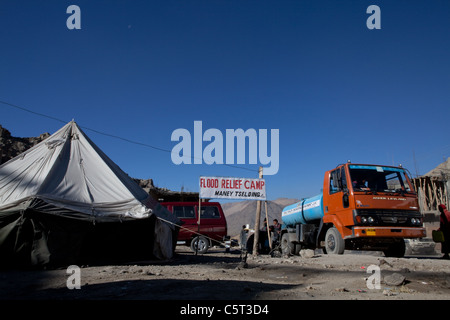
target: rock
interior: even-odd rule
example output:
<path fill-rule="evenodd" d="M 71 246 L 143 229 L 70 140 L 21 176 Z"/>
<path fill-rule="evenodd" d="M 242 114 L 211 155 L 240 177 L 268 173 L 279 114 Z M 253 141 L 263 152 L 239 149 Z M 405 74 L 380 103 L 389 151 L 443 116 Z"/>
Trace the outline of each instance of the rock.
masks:
<path fill-rule="evenodd" d="M 387 285 L 394 286 L 398 286 L 402 285 L 405 281 L 406 280 L 405 276 L 402 275 L 398 273 L 394 273 L 390 275 L 384 277 L 384 283 Z"/>
<path fill-rule="evenodd" d="M 393 296 L 397 294 L 389 289 L 385 289 L 384 291 L 383 289 L 383 295 L 388 296 Z"/>
<path fill-rule="evenodd" d="M 314 250 L 308 249 L 304 249 L 300 251 L 300 256 L 305 259 L 314 257 Z"/>
<path fill-rule="evenodd" d="M 379 262 L 379 266 L 384 265 L 388 265 L 389 267 L 393 267 L 392 264 L 391 264 L 384 259 L 380 259 Z"/>

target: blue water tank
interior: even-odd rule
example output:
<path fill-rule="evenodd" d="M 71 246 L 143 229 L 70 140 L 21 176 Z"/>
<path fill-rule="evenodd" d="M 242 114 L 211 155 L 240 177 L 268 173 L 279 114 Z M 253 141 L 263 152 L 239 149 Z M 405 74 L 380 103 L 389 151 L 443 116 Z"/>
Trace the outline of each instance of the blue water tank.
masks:
<path fill-rule="evenodd" d="M 297 224 L 306 224 L 311 222 L 322 218 L 324 214 L 323 207 L 323 193 L 314 197 L 308 198 L 296 203 L 285 207 L 282 212 L 282 222 L 284 226 L 289 227 L 293 227 Z"/>

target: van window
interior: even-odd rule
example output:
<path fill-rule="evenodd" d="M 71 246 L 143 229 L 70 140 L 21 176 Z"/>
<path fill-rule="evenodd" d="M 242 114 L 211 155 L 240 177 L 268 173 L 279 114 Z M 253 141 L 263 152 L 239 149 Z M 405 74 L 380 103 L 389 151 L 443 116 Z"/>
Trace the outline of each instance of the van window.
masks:
<path fill-rule="evenodd" d="M 220 214 L 218 208 L 213 206 L 210 206 L 206 207 L 201 207 L 201 219 L 207 218 L 210 219 L 218 219 L 220 218 Z"/>
<path fill-rule="evenodd" d="M 195 210 L 194 206 L 173 206 L 173 212 L 176 217 L 181 218 L 195 218 Z"/>

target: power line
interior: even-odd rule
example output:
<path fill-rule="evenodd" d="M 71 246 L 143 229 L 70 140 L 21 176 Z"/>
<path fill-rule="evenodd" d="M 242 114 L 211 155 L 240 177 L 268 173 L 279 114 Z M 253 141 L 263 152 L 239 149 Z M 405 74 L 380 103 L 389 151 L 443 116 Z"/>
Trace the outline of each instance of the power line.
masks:
<path fill-rule="evenodd" d="M 173 153 L 173 151 L 171 150 L 136 141 L 126 138 L 108 133 L 103 132 L 98 130 L 83 126 L 80 126 L 81 128 L 109 137 L 121 140 L 129 143 L 138 145 L 150 148 L 155 150 L 164 152 L 169 153 Z M 49 115 L 33 111 L 29 109 L 13 104 L 0 100 L 0 103 L 12 107 L 16 108 L 29 113 L 43 117 L 60 122 L 65 124 L 69 122 Z M 258 172 L 258 170 L 251 169 L 239 166 L 224 163 L 223 165 L 230 167 L 248 171 L 253 172 Z M 190 159 L 194 160 L 197 158 L 191 155 Z"/>
<path fill-rule="evenodd" d="M 0 103 L 16 108 L 21 110 L 24 111 L 40 116 L 47 118 L 64 123 L 65 124 L 68 122 L 63 120 L 57 118 L 47 115 L 30 110 L 17 105 L 13 104 L 3 101 L 0 100 Z"/>

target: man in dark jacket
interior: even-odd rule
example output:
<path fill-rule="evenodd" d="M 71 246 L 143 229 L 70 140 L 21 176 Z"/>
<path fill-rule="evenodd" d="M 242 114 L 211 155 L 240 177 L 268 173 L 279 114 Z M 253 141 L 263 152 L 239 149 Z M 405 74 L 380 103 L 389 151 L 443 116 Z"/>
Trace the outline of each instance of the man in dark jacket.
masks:
<path fill-rule="evenodd" d="M 274 244 L 277 245 L 279 244 L 280 240 L 281 230 L 282 226 L 278 221 L 277 219 L 274 219 L 273 222 L 272 230 L 271 230 L 273 233 L 273 239 L 272 239 Z"/>

